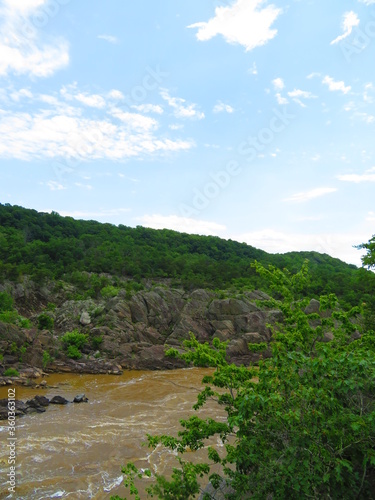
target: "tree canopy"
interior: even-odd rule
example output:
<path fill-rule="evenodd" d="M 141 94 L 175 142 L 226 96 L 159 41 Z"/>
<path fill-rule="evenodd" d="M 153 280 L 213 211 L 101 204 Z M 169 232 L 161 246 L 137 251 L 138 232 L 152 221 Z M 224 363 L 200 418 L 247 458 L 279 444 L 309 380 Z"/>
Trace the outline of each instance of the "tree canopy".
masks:
<path fill-rule="evenodd" d="M 317 252 L 292 252 L 284 254 L 269 254 L 246 244 L 211 236 L 191 235 L 165 229 L 159 230 L 148 229 L 140 226 L 133 228 L 122 225 L 117 226 L 90 221 L 76 220 L 70 217 L 62 217 L 57 212 L 43 213 L 17 206 L 0 204 L 0 279 L 20 280 L 25 275 L 29 275 L 38 282 L 46 278 L 80 281 L 79 273 L 87 272 L 99 274 L 104 273 L 135 280 L 167 278 L 178 285 L 190 289 L 199 288 L 228 289 L 232 287 L 237 290 L 257 288 L 267 290 L 268 282 L 249 265 L 256 259 L 265 266 L 271 264 L 280 269 L 287 268 L 292 272 L 297 272 L 305 259 L 309 259 L 311 278 L 305 285 L 305 291 L 314 298 L 322 294 L 335 293 L 346 307 L 369 301 L 375 294 L 375 277 L 373 273 Z"/>
<path fill-rule="evenodd" d="M 282 310 L 283 320 L 273 328 L 272 357 L 261 362 L 258 367 L 238 367 L 227 363 L 225 355 L 226 345 L 215 338 L 212 346 L 199 344 L 193 337 L 185 343 L 186 352 L 182 354 L 172 348 L 168 355 L 178 356 L 198 366 L 211 366 L 215 368 L 214 374 L 203 379 L 205 387 L 199 395 L 195 409 L 202 407 L 212 397 L 225 412 L 226 419 L 192 417 L 181 421 L 181 429 L 176 436 L 148 436 L 149 447 L 163 446 L 177 453 L 178 464 L 169 478 L 150 470 L 140 472 L 131 462 L 124 467 L 125 481 L 135 499 L 146 498 L 138 493 L 141 488 L 150 496 L 166 500 L 188 500 L 196 497 L 201 491 L 204 500 L 214 498 L 202 486 L 209 480 L 214 488 L 226 486 L 228 500 L 259 499 L 296 499 L 304 498 L 327 499 L 370 499 L 375 497 L 375 331 L 365 331 L 357 322 L 361 311 L 356 307 L 346 312 L 339 308 L 336 297 L 332 294 L 319 297 L 320 312 L 306 313 L 306 307 L 310 300 L 300 298 L 300 290 L 305 286 L 307 269 L 304 265 L 300 272 L 292 276 L 272 267 L 268 269 L 255 262 L 254 267 L 270 284 L 274 291 L 274 297 L 263 306 Z M 207 462 L 197 464 L 192 460 L 185 460 L 185 453 L 200 449 L 207 449 Z M 212 437 L 217 437 L 225 447 L 212 445 Z M 254 349 L 265 349 L 262 345 L 249 346 Z M 140 480 L 147 476 L 146 484 Z"/>

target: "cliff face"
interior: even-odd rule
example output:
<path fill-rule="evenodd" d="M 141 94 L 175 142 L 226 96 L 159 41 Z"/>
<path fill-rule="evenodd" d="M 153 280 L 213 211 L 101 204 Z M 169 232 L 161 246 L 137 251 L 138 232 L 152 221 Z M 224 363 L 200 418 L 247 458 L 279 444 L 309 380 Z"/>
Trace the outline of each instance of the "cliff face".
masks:
<path fill-rule="evenodd" d="M 227 296 L 203 289 L 187 292 L 160 284 L 130 295 L 122 288 L 115 297 L 81 300 L 71 300 L 75 290 L 70 284 L 57 289 L 53 282 L 41 287 L 26 280 L 21 284 L 5 284 L 0 286 L 0 291 L 6 290 L 13 296 L 15 307 L 19 313 L 30 320 L 32 328 L 21 328 L 12 324 L 0 323 L 0 350 L 3 354 L 2 371 L 11 366 L 22 369 L 26 365 L 42 368 L 43 364 L 43 353 L 47 352 L 53 358 L 44 366 L 48 371 L 115 372 L 122 369 L 164 369 L 182 366 L 181 362 L 164 357 L 166 346 L 180 347 L 191 331 L 202 342 L 209 341 L 214 337 L 228 341 L 228 359 L 238 364 L 256 362 L 260 355 L 249 352 L 248 343 L 269 342 L 271 333 L 265 324 L 274 323 L 280 319 L 280 311 L 263 311 L 256 305 L 256 301 L 267 299 L 267 295 L 260 291 L 246 292 L 240 295 Z M 75 330 L 88 335 L 88 342 L 82 349 L 83 358 L 73 361 L 67 357 L 61 338 L 65 333 Z M 51 331 L 38 329 L 38 318 L 41 312 L 51 317 L 54 325 Z M 56 306 L 46 308 L 51 302 Z"/>

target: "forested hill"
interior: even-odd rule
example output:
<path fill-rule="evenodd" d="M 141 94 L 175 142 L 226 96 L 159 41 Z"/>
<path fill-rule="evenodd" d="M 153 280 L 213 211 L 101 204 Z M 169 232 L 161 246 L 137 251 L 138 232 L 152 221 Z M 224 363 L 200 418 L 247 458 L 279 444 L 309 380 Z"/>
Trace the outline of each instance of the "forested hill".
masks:
<path fill-rule="evenodd" d="M 312 296 L 330 292 L 336 293 L 345 304 L 357 304 L 370 298 L 375 293 L 375 274 L 317 252 L 295 252 L 284 254 L 270 254 L 245 244 L 210 236 L 190 235 L 169 230 L 155 230 L 142 227 L 131 228 L 121 225 L 117 226 L 91 221 L 75 220 L 70 217 L 63 217 L 54 212 L 50 214 L 0 203 L 0 280 L 17 280 L 28 274 L 37 282 L 46 278 L 72 280 L 82 271 L 99 274 L 104 273 L 139 281 L 145 278 L 172 278 L 172 284 L 181 285 L 189 289 L 202 288 L 227 289 L 233 287 L 240 290 L 244 288 L 266 288 L 261 279 L 250 265 L 255 259 L 265 265 L 271 264 L 280 268 L 288 268 L 291 272 L 298 271 L 306 257 L 310 261 L 311 281 L 307 292 Z"/>

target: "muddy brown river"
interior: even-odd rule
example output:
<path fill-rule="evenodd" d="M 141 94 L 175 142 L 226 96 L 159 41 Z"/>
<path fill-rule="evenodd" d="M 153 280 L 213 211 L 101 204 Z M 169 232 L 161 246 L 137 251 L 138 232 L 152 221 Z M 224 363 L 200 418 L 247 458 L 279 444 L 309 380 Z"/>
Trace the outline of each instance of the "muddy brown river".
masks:
<path fill-rule="evenodd" d="M 131 460 L 139 467 L 149 468 L 162 474 L 177 464 L 171 452 L 160 447 L 154 450 L 142 445 L 146 440 L 146 434 L 176 433 L 179 428 L 179 419 L 186 418 L 193 413 L 192 406 L 196 401 L 202 378 L 209 370 L 192 368 L 165 372 L 149 372 L 129 371 L 120 376 L 96 375 L 55 374 L 48 377 L 48 384 L 55 388 L 39 389 L 16 387 L 16 398 L 26 401 L 38 393 L 50 398 L 57 394 L 71 401 L 77 394 L 84 393 L 90 399 L 88 403 L 49 406 L 44 414 L 30 414 L 16 420 L 17 453 L 16 462 L 17 493 L 12 498 L 7 490 L 6 475 L 9 471 L 7 447 L 2 445 L 0 451 L 0 468 L 1 472 L 0 499 L 11 498 L 37 500 L 57 498 L 68 499 L 109 499 L 111 495 L 125 496 L 126 491 L 122 484 L 121 466 Z M 5 444 L 8 436 L 6 422 L 2 421 L 0 429 L 0 441 Z M 7 398 L 7 387 L 1 387 L 0 398 Z M 214 403 L 210 403 L 212 412 Z"/>

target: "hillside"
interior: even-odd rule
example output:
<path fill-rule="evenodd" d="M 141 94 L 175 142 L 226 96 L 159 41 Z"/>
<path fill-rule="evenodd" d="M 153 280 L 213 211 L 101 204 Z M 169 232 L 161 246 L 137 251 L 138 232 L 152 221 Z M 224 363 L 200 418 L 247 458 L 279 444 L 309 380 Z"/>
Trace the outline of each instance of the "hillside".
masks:
<path fill-rule="evenodd" d="M 85 278 L 82 273 L 108 274 L 113 277 L 126 278 L 139 283 L 145 279 L 169 279 L 170 283 L 190 291 L 199 288 L 246 290 L 259 289 L 266 290 L 266 285 L 250 265 L 256 259 L 264 265 L 271 264 L 279 268 L 286 268 L 292 272 L 297 271 L 305 259 L 309 260 L 311 280 L 305 292 L 313 297 L 327 293 L 336 293 L 344 306 L 353 305 L 369 300 L 375 291 L 375 274 L 326 255 L 315 252 L 294 252 L 283 254 L 269 254 L 246 244 L 211 236 L 190 235 L 169 230 L 155 230 L 142 227 L 131 228 L 121 225 L 117 226 L 91 221 L 75 220 L 70 217 L 63 217 L 54 212 L 50 214 L 0 203 L 0 279 L 16 281 L 27 275 L 40 284 L 44 279 L 61 280 L 85 287 Z M 95 284 L 90 283 L 91 292 Z"/>

